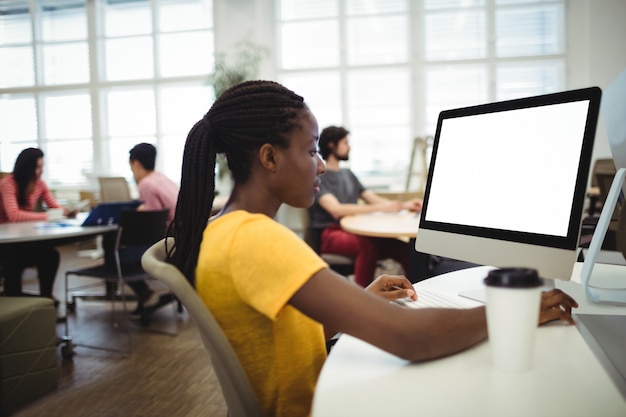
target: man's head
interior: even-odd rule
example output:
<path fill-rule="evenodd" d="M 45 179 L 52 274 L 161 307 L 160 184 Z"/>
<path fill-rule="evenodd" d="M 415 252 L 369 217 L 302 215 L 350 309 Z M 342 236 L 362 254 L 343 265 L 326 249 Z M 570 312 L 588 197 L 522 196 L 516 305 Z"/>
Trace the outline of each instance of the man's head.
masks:
<path fill-rule="evenodd" d="M 129 161 L 130 166 L 136 181 L 138 181 L 155 169 L 156 155 L 156 149 L 153 145 L 146 143 L 141 143 L 134 146 L 129 152 L 130 156 Z"/>
<path fill-rule="evenodd" d="M 350 148 L 347 137 L 350 132 L 343 127 L 329 126 L 322 130 L 319 140 L 319 145 L 320 153 L 323 159 L 328 160 L 329 155 L 333 155 L 337 160 L 348 160 Z"/>

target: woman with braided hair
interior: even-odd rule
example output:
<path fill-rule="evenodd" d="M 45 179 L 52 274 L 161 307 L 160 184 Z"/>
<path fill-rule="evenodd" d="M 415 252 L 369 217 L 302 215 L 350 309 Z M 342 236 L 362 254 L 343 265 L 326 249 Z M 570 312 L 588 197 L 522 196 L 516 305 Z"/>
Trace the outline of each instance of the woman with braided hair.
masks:
<path fill-rule="evenodd" d="M 176 246 L 168 248 L 171 260 L 189 279 L 230 340 L 253 386 L 265 416 L 309 416 L 316 381 L 326 356 L 325 340 L 339 332 L 347 333 L 409 360 L 422 361 L 458 352 L 485 339 L 487 335 L 484 307 L 467 310 L 425 309 L 405 309 L 388 301 L 400 297 L 417 297 L 409 281 L 403 276 L 381 276 L 364 289 L 332 271 L 302 239 L 273 219 L 282 203 L 301 208 L 310 207 L 319 191 L 325 167 L 317 152 L 318 128 L 316 120 L 301 97 L 279 84 L 268 81 L 248 81 L 232 87 L 219 97 L 205 116 L 190 130 L 185 147 L 180 190 L 173 225 Z M 215 190 L 215 162 L 217 153 L 225 153 L 234 183 L 233 190 L 223 210 L 210 219 Z M 556 290 L 543 298 L 540 323 L 561 318 L 573 324 L 570 311 L 576 301 Z"/>

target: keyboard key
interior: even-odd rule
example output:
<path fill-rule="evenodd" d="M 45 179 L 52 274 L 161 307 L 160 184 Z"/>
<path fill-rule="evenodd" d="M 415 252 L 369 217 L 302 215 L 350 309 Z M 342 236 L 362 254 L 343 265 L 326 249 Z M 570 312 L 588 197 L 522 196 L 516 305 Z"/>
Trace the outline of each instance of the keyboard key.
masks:
<path fill-rule="evenodd" d="M 419 300 L 415 301 L 410 298 L 395 299 L 394 302 L 408 308 L 416 309 L 425 308 L 442 308 L 465 309 L 474 307 L 476 304 L 459 299 L 451 297 L 443 293 L 433 289 L 420 288 L 416 289 Z"/>

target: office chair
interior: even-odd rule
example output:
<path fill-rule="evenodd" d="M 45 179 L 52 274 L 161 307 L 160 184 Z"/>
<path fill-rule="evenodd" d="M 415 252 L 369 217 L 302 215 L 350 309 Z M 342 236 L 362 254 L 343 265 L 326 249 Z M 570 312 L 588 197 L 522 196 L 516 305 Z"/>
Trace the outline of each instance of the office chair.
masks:
<path fill-rule="evenodd" d="M 98 177 L 98 180 L 100 188 L 100 195 L 99 200 L 100 202 L 123 201 L 128 201 L 132 200 L 129 186 L 125 177 Z"/>
<path fill-rule="evenodd" d="M 83 295 L 76 295 L 75 291 L 102 285 L 109 285 L 115 287 L 110 298 L 112 314 L 115 320 L 116 306 L 116 299 L 120 298 L 122 302 L 122 309 L 126 323 L 125 328 L 127 335 L 127 346 L 126 350 L 83 344 L 79 346 L 124 353 L 130 355 L 132 348 L 129 313 L 124 288 L 125 284 L 130 281 L 148 280 L 152 278 L 141 266 L 141 256 L 147 248 L 164 237 L 167 218 L 170 210 L 150 211 L 140 211 L 128 210 L 122 212 L 112 251 L 112 259 L 105 258 L 104 263 L 91 267 L 66 270 L 65 275 L 65 297 L 67 314 L 76 312 L 75 299 Z M 65 339 L 67 343 L 62 349 L 63 356 L 68 359 L 72 357 L 74 344 L 70 335 L 68 318 L 65 322 Z M 98 281 L 71 287 L 68 282 L 70 276 L 94 278 Z M 149 324 L 149 316 L 142 315 L 141 322 L 145 327 Z M 119 323 L 113 323 L 117 327 Z M 176 320 L 176 310 L 174 314 Z"/>
<path fill-rule="evenodd" d="M 329 266 L 334 271 L 346 277 L 354 274 L 354 259 L 343 255 L 327 253 L 321 253 L 321 239 L 322 229 L 311 227 L 308 209 L 305 208 L 300 210 L 304 236 L 304 240 Z"/>
<path fill-rule="evenodd" d="M 257 399 L 250 382 L 234 350 L 220 326 L 183 274 L 174 266 L 166 262 L 166 251 L 165 238 L 152 246 L 145 252 L 142 258 L 142 264 L 144 269 L 155 278 L 168 286 L 175 295 L 184 305 L 199 331 L 206 349 L 210 353 L 211 360 L 221 386 L 227 405 L 229 417 L 253 417 L 262 415 Z M 174 246 L 174 238 L 168 238 L 168 247 Z"/>

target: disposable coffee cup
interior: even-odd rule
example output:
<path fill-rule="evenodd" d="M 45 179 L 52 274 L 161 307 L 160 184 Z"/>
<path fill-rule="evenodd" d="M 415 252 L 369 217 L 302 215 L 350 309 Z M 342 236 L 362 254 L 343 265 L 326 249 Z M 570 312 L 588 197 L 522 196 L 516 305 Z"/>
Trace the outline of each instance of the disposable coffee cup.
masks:
<path fill-rule="evenodd" d="M 484 282 L 486 286 L 486 308 L 488 331 L 488 342 L 490 346 L 492 363 L 495 369 L 506 372 L 521 372 L 532 368 L 535 345 L 534 341 L 536 329 L 538 324 L 541 295 L 541 287 L 543 283 L 536 270 L 528 268 L 503 268 L 490 271 Z"/>
<path fill-rule="evenodd" d="M 64 212 L 62 208 L 52 208 L 47 210 L 48 220 L 51 221 L 55 221 L 62 220 L 64 217 Z"/>

